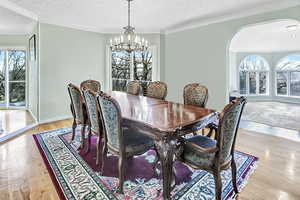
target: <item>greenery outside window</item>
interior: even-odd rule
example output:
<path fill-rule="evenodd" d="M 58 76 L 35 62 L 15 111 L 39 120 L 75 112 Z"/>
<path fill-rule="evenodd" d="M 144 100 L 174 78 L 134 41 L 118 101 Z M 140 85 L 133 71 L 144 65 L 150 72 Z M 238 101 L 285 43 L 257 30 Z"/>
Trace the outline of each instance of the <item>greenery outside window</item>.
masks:
<path fill-rule="evenodd" d="M 0 106 L 7 107 L 22 107 L 26 106 L 26 51 L 22 50 L 0 50 Z"/>

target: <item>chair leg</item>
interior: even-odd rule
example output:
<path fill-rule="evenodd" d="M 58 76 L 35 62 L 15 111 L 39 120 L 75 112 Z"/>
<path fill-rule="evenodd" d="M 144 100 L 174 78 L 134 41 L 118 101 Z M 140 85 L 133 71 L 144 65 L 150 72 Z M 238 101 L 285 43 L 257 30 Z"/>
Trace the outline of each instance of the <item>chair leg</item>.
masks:
<path fill-rule="evenodd" d="M 87 149 L 85 153 L 88 154 L 90 152 L 91 144 L 91 140 L 92 134 L 90 126 L 88 128 L 88 136 Z"/>
<path fill-rule="evenodd" d="M 124 157 L 120 155 L 119 160 L 119 167 L 118 165 L 119 169 L 118 168 L 119 172 L 119 193 L 123 194 L 124 192 L 123 188 L 124 182 L 124 170 L 125 170 L 124 166 L 125 162 L 124 164 L 125 159 Z"/>
<path fill-rule="evenodd" d="M 75 137 L 75 133 L 77 125 L 75 119 L 73 120 L 72 129 L 72 135 L 71 140 L 73 141 Z"/>
<path fill-rule="evenodd" d="M 237 177 L 236 172 L 237 174 L 237 169 L 236 164 L 233 158 L 232 159 L 231 163 L 232 177 L 232 182 L 234 190 L 236 194 L 240 191 L 238 191 L 237 182 Z"/>
<path fill-rule="evenodd" d="M 215 192 L 216 198 L 214 199 L 218 200 L 222 200 L 222 184 L 220 172 L 219 170 L 214 170 L 213 175 L 214 175 L 215 185 Z"/>
<path fill-rule="evenodd" d="M 101 169 L 101 173 L 103 176 L 104 172 L 104 163 L 106 162 L 104 162 L 107 155 L 107 148 L 106 141 L 105 141 L 103 146 L 102 153 L 101 166 L 102 164 Z"/>
<path fill-rule="evenodd" d="M 86 125 L 84 124 L 82 125 L 81 134 L 81 149 L 84 149 L 85 143 L 85 131 Z"/>
<path fill-rule="evenodd" d="M 96 161 L 96 165 L 99 166 L 100 162 L 99 163 L 100 159 L 100 151 L 101 141 L 101 137 L 98 137 L 97 140 L 97 154 Z"/>

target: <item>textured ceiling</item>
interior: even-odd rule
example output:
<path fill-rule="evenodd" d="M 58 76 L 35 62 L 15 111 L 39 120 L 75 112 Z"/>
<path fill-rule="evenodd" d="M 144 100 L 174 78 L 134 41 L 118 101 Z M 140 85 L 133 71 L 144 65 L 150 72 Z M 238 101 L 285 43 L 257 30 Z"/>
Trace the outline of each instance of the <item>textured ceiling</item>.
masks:
<path fill-rule="evenodd" d="M 240 52 L 265 52 L 288 51 L 300 51 L 300 22 L 293 20 L 282 20 L 280 21 L 276 21 L 263 24 L 253 25 L 255 26 L 246 27 L 236 34 L 231 43 L 230 47 L 231 51 Z M 291 25 L 298 25 L 298 29 L 293 30 L 286 29 L 288 28 L 286 27 Z"/>
<path fill-rule="evenodd" d="M 28 33 L 32 28 L 35 22 L 32 19 L 19 14 L 6 8 L 0 7 L 0 33 L 3 34 L 21 34 Z"/>
<path fill-rule="evenodd" d="M 138 32 L 160 32 L 177 28 L 195 21 L 200 22 L 206 22 L 212 19 L 218 19 L 222 20 L 226 16 L 232 16 L 236 14 L 247 13 L 248 10 L 254 10 L 258 12 L 263 12 L 267 10 L 291 6 L 295 5 L 300 3 L 299 1 L 291 0 L 202 0 L 135 0 L 132 4 L 132 21 Z M 36 0 L 11 0 L 9 1 L 31 12 L 36 14 L 41 22 L 77 28 L 87 30 L 102 32 L 119 32 L 121 27 L 125 26 L 127 22 L 127 4 L 125 0 Z"/>

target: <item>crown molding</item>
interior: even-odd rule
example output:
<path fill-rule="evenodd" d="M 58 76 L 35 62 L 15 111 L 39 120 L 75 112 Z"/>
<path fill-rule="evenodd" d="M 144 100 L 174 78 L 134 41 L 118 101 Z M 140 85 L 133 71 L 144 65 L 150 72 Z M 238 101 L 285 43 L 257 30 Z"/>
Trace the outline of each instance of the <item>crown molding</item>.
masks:
<path fill-rule="evenodd" d="M 0 6 L 10 10 L 26 17 L 31 19 L 35 21 L 38 21 L 38 15 L 37 15 L 34 13 L 19 6 L 18 5 L 7 0 L 0 0 Z"/>
<path fill-rule="evenodd" d="M 277 10 L 283 9 L 300 5 L 300 2 L 293 2 L 293 3 L 285 1 L 284 1 L 279 2 L 281 3 L 260 5 L 259 7 L 254 7 L 248 10 L 245 10 L 237 12 L 236 13 L 232 12 L 228 14 L 224 14 L 222 15 L 204 18 L 197 18 L 176 24 L 169 27 L 161 31 L 161 33 L 166 35 L 174 33 L 192 29 L 211 24 L 218 23 L 250 16 L 256 15 Z"/>

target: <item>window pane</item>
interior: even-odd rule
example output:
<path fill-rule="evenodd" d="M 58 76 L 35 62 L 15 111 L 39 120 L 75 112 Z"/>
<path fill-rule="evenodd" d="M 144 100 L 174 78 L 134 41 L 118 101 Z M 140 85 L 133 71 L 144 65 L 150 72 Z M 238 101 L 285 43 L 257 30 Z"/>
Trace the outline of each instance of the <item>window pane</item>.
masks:
<path fill-rule="evenodd" d="M 130 81 L 130 55 L 128 52 L 124 51 L 113 51 L 112 54 L 112 89 L 115 91 L 126 91 L 126 86 L 128 81 Z"/>
<path fill-rule="evenodd" d="M 276 73 L 277 85 L 277 94 L 280 95 L 287 95 L 287 72 L 278 72 Z"/>
<path fill-rule="evenodd" d="M 9 105 L 12 106 L 25 106 L 25 82 L 10 82 L 9 85 Z"/>
<path fill-rule="evenodd" d="M 267 92 L 267 72 L 259 72 L 259 94 L 266 94 Z"/>
<path fill-rule="evenodd" d="M 25 51 L 17 50 L 11 50 L 13 51 L 8 51 L 8 63 L 9 77 L 9 81 L 12 81 L 25 80 L 25 76 L 26 72 L 25 68 L 26 62 L 26 55 Z"/>
<path fill-rule="evenodd" d="M 241 73 L 240 71 L 240 94 L 246 94 L 247 93 L 246 86 L 246 76 L 247 72 L 242 71 Z"/>
<path fill-rule="evenodd" d="M 4 67 L 5 61 L 5 51 L 1 51 L 0 49 L 0 106 L 3 106 L 5 103 L 5 65 Z"/>
<path fill-rule="evenodd" d="M 152 81 L 152 55 L 150 51 L 135 51 L 134 54 L 133 58 L 134 60 L 134 80 L 147 81 Z"/>
<path fill-rule="evenodd" d="M 252 94 L 256 94 L 256 72 L 249 72 L 249 93 Z"/>
<path fill-rule="evenodd" d="M 293 96 L 300 96 L 300 72 L 291 72 L 291 80 L 290 95 Z"/>

